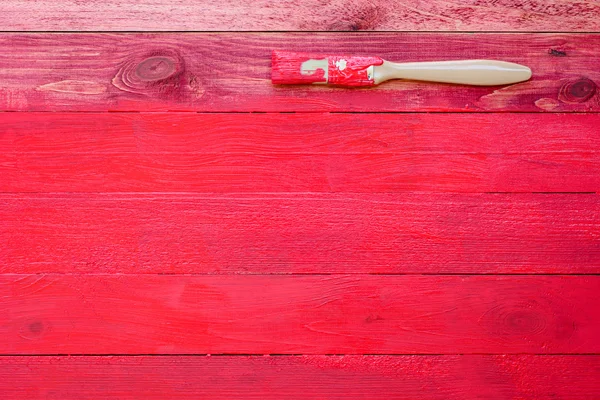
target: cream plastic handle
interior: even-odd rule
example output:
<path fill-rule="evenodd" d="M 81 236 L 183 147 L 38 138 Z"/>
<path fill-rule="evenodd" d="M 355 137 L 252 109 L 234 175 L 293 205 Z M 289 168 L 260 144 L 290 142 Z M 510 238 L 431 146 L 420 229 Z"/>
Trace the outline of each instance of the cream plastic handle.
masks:
<path fill-rule="evenodd" d="M 484 86 L 511 84 L 528 80 L 531 76 L 531 71 L 528 67 L 518 64 L 508 62 L 491 60 L 459 60 L 457 61 L 423 62 L 403 63 L 395 63 L 384 61 L 382 65 L 374 66 L 374 79 L 375 85 L 390 79 L 403 79 L 460 84 Z"/>

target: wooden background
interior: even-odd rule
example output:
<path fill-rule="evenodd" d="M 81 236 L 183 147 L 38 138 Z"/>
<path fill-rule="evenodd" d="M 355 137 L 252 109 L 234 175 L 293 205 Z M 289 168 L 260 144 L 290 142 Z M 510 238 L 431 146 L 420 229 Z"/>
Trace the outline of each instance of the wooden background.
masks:
<path fill-rule="evenodd" d="M 592 0 L 487 0 L 411 2 L 397 0 L 309 1 L 155 0 L 4 0 L 0 5 L 0 338 L 0 398 L 18 399 L 600 399 L 600 153 L 600 15 L 600 3 Z M 362 90 L 304 86 L 277 87 L 270 84 L 270 51 L 277 49 L 377 55 L 395 61 L 490 58 L 522 63 L 533 69 L 531 81 L 503 87 L 476 87 L 397 81 Z"/>

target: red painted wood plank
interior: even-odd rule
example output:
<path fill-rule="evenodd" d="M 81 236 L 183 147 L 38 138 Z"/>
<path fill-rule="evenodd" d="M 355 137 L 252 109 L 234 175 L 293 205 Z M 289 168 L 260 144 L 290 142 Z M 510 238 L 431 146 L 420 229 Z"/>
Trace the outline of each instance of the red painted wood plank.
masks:
<path fill-rule="evenodd" d="M 222 354 L 356 354 L 577 353 L 596 353 L 600 351 L 600 298 L 596 295 L 600 289 L 600 276 L 378 276 L 374 275 L 276 276 L 86 275 L 6 275 L 0 275 L 0 353 L 5 354 Z"/>
<path fill-rule="evenodd" d="M 427 153 L 433 154 L 448 153 L 509 154 L 513 153 L 590 152 L 600 147 L 600 114 L 527 114 L 523 113 L 455 114 L 436 113 L 390 114 L 345 114 L 341 113 L 289 114 L 169 113 L 31 113 L 0 113 L 0 153 L 22 156 L 27 154 L 98 153 L 114 154 L 146 152 L 151 154 L 192 152 L 202 154 L 252 153 L 257 154 L 336 154 L 371 153 L 394 154 Z"/>
<path fill-rule="evenodd" d="M 47 111 L 139 111 L 176 110 L 199 111 L 375 111 L 598 111 L 600 107 L 598 85 L 600 81 L 599 60 L 600 37 L 596 35 L 540 34 L 439 34 L 421 33 L 325 34 L 246 33 L 242 34 L 6 34 L 0 35 L 0 110 Z M 392 61 L 420 61 L 483 58 L 499 59 L 523 64 L 532 68 L 534 78 L 530 81 L 504 87 L 475 87 L 402 81 L 389 82 L 374 88 L 351 89 L 311 86 L 273 86 L 270 81 L 270 63 L 272 49 L 377 55 Z"/>
<path fill-rule="evenodd" d="M 6 113 L 0 116 L 0 172 L 5 178 L 0 183 L 0 192 L 112 192 L 116 191 L 253 192 L 299 191 L 304 192 L 397 192 L 415 190 L 470 192 L 594 192 L 600 187 L 600 115 L 494 114 L 490 115 L 460 114 L 421 115 L 375 114 L 363 115 L 341 114 L 278 115 L 238 114 L 90 114 Z"/>
<path fill-rule="evenodd" d="M 600 397 L 600 361 L 598 356 L 312 356 L 290 357 L 171 357 L 167 356 L 115 357 L 0 357 L 0 390 L 6 400 L 22 399 L 81 399 L 94 398 L 128 400 L 133 399 L 303 399 L 430 399 L 568 399 L 591 399 Z"/>
<path fill-rule="evenodd" d="M 355 195 L 284 194 L 211 196 L 165 194 L 75 195 L 15 195 L 0 195 L 0 243 L 0 271 L 6 273 L 95 273 L 425 273 L 600 273 L 600 197 L 595 195 L 459 195 L 425 194 L 390 195 L 379 194 Z"/>
<path fill-rule="evenodd" d="M 596 31 L 600 30 L 600 6 L 592 0 L 569 0 L 565 1 L 543 0 L 461 1 L 457 0 L 408 3 L 400 0 L 353 0 L 349 1 L 283 0 L 275 2 L 260 0 L 242 2 L 230 0 L 205 0 L 193 2 L 181 0 L 105 0 L 100 3 L 71 0 L 42 0 L 28 1 L 25 8 L 22 0 L 3 0 L 0 6 L 0 26 L 3 30 L 18 31 L 204 31 L 327 30 L 338 31 L 372 30 L 429 31 L 439 30 L 446 31 Z"/>
<path fill-rule="evenodd" d="M 154 154 L 150 153 L 126 154 L 24 154 L 16 158 L 6 155 L 0 156 L 5 179 L 0 185 L 0 192 L 208 192 L 212 193 L 305 192 L 390 192 L 427 191 L 472 193 L 477 192 L 597 192 L 600 187 L 600 154 L 594 152 L 574 153 L 558 153 L 508 155 L 486 154 L 423 154 L 415 153 L 407 155 L 387 154 L 293 154 L 268 156 L 259 154 Z"/>

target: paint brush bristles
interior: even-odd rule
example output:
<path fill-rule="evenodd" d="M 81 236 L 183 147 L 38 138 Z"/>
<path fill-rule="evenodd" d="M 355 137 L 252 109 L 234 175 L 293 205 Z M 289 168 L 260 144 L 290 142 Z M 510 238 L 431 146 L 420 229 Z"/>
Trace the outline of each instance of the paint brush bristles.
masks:
<path fill-rule="evenodd" d="M 277 84 L 308 84 L 317 83 L 348 86 L 374 86 L 373 66 L 383 64 L 383 59 L 376 57 L 327 55 L 311 53 L 300 53 L 280 51 L 273 51 L 272 58 L 272 83 Z"/>

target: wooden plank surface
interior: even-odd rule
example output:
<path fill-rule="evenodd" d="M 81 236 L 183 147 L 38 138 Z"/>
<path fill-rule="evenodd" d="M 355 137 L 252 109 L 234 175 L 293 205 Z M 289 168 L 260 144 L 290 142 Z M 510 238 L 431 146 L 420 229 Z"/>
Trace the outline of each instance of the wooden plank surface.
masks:
<path fill-rule="evenodd" d="M 594 0 L 457 0 L 408 3 L 402 0 L 301 1 L 160 0 L 84 2 L 77 0 L 7 0 L 0 3 L 0 326 L 0 398 L 5 399 L 152 399 L 156 398 L 273 399 L 589 399 L 600 398 L 600 212 L 599 201 L 600 84 L 600 5 Z M 486 58 L 517 62 L 533 68 L 533 80 L 504 87 L 478 87 L 399 81 L 359 90 L 312 86 L 273 86 L 269 80 L 272 49 L 380 56 L 398 62 Z"/>
<path fill-rule="evenodd" d="M 283 0 L 274 2 L 263 0 L 244 1 L 220 0 L 185 1 L 181 0 L 106 0 L 99 2 L 68 0 L 28 0 L 25 8 L 23 0 L 3 0 L 0 6 L 0 28 L 6 31 L 285 31 L 293 30 L 320 31 L 392 30 L 433 31 L 600 31 L 600 6 L 594 0 L 528 0 L 442 1 L 408 2 L 400 0 L 353 0 L 349 1 Z"/>
<path fill-rule="evenodd" d="M 6 113 L 0 116 L 0 172 L 5 177 L 0 183 L 1 192 L 158 192 L 403 192 L 417 190 L 455 192 L 596 192 L 600 186 L 600 115 L 594 114 L 441 114 L 437 115 L 385 114 L 208 114 L 170 113 L 166 114 Z"/>
<path fill-rule="evenodd" d="M 337 356 L 207 357 L 173 356 L 155 357 L 0 357 L 0 390 L 8 400 L 27 398 L 32 400 L 60 399 L 64 400 L 87 399 L 186 399 L 303 399 L 364 399 L 381 400 L 422 398 L 438 400 L 457 399 L 593 399 L 600 396 L 597 380 L 600 373 L 600 360 L 598 356 L 475 356 Z"/>
<path fill-rule="evenodd" d="M 0 110 L 21 111 L 154 111 L 162 110 L 209 111 L 461 111 L 465 112 L 488 111 L 598 111 L 600 107 L 598 84 L 600 80 L 599 61 L 600 36 L 591 34 L 508 34 L 356 33 L 301 33 L 141 34 L 91 34 L 4 34 L 0 36 Z M 392 61 L 421 61 L 484 58 L 498 59 L 520 63 L 533 68 L 533 80 L 504 87 L 475 87 L 402 81 L 388 82 L 377 87 L 352 90 L 319 86 L 273 86 L 269 80 L 272 49 L 377 55 Z"/>
<path fill-rule="evenodd" d="M 0 113 L 0 153 L 22 156 L 26 154 L 42 155 L 72 153 L 128 154 L 145 152 L 154 155 L 165 153 L 232 154 L 263 154 L 267 155 L 362 153 L 393 154 L 425 153 L 434 155 L 447 154 L 581 153 L 596 152 L 600 145 L 600 115 L 593 113 L 484 113 L 475 114 L 419 113 L 380 114 L 328 113 L 293 114 L 283 113 L 135 113 L 54 113 Z"/>
<path fill-rule="evenodd" d="M 600 273 L 600 197 L 596 195 L 496 194 L 452 195 L 444 194 L 298 194 L 226 195 L 160 194 L 41 194 L 37 195 L 9 194 L 0 196 L 0 273 L 194 273 L 269 273 L 543 273 Z"/>
<path fill-rule="evenodd" d="M 280 276 L 84 275 L 20 275 L 2 274 L 0 278 L 0 353 L 5 354 L 341 354 L 359 354 L 576 353 L 595 353 L 600 351 L 600 298 L 596 295 L 600 289 L 600 276 L 460 276 L 362 275 Z"/>

